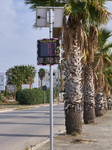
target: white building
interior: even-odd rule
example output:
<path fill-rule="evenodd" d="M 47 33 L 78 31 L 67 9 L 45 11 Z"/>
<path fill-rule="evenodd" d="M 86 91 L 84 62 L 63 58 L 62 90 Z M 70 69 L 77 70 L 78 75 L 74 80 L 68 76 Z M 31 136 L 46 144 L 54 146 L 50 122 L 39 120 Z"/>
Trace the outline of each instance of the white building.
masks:
<path fill-rule="evenodd" d="M 59 69 L 55 69 L 57 70 L 53 70 L 53 87 L 58 88 L 58 86 L 60 78 L 60 73 Z M 49 70 L 44 70 L 46 71 L 45 76 L 42 82 L 42 86 L 45 85 L 48 87 L 46 88 L 50 88 L 50 74 Z M 39 88 L 41 85 L 41 81 L 38 75 L 38 84 Z"/>

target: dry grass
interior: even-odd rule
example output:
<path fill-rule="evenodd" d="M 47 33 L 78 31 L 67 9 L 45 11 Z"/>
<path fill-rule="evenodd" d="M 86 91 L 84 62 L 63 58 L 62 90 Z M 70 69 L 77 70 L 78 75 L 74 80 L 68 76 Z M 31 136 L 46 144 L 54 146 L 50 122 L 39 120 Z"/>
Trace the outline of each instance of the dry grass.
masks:
<path fill-rule="evenodd" d="M 26 146 L 25 150 L 29 150 L 28 146 L 27 148 Z"/>
<path fill-rule="evenodd" d="M 29 109 L 34 108 L 36 107 L 32 107 L 28 106 L 29 107 L 25 106 L 27 107 L 21 107 L 14 109 L 16 110 Z"/>
<path fill-rule="evenodd" d="M 0 102 L 0 109 L 10 108 L 14 108 L 16 110 L 20 110 L 25 109 L 36 108 L 34 106 L 22 105 L 20 105 L 18 101 L 12 101 L 8 104 L 4 102 Z"/>
<path fill-rule="evenodd" d="M 77 133 L 76 132 L 72 132 L 72 136 L 77 136 Z"/>

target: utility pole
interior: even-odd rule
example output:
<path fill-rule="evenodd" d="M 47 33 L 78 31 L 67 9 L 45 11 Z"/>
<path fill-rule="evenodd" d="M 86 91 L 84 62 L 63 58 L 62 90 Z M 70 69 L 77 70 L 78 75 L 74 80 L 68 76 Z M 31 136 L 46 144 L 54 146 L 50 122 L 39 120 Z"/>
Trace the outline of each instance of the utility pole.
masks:
<path fill-rule="evenodd" d="M 48 52 L 46 56 L 44 55 L 40 57 L 40 51 L 44 53 L 43 49 L 44 51 L 45 46 L 43 42 L 41 44 L 41 40 L 38 40 L 37 43 L 37 65 L 41 64 L 45 65 L 46 64 L 50 64 L 50 150 L 53 150 L 53 66 L 51 65 L 56 64 L 60 64 L 61 60 L 61 51 L 60 47 L 61 43 L 60 44 L 60 39 L 56 38 L 54 39 L 58 42 L 55 42 L 57 46 L 56 47 L 56 51 L 55 55 L 50 53 L 50 55 Z M 62 27 L 63 13 L 64 7 L 36 7 L 36 27 L 49 27 L 49 40 L 51 43 L 55 43 L 51 41 L 53 40 L 53 27 L 58 28 L 56 27 L 60 28 Z M 54 61 L 50 61 L 50 63 L 45 61 L 45 57 L 50 59 Z M 40 45 L 43 45 L 44 47 L 42 50 Z M 50 48 L 49 50 L 52 51 L 54 51 Z M 47 39 L 43 39 L 44 42 Z M 45 42 L 48 44 L 49 46 L 49 42 Z M 46 49 L 47 51 L 48 49 L 48 47 L 47 46 Z"/>
<path fill-rule="evenodd" d="M 54 66 L 50 65 L 50 150 L 53 150 L 53 67 Z M 49 38 L 50 38 L 54 37 L 52 35 L 53 31 L 52 33 L 53 27 L 52 22 L 53 24 L 52 19 L 52 9 L 49 9 Z"/>

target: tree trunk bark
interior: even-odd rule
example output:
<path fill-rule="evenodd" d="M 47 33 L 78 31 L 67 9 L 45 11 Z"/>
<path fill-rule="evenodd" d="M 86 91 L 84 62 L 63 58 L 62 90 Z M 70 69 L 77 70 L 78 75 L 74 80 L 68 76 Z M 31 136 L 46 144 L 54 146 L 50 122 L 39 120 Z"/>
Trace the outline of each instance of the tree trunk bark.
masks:
<path fill-rule="evenodd" d="M 93 74 L 92 63 L 87 63 L 89 64 L 85 67 L 84 74 L 84 86 L 83 90 L 84 96 L 84 117 L 83 115 L 84 122 L 85 124 L 94 123 L 95 121 L 95 107 L 94 92 L 94 87 L 93 78 Z"/>
<path fill-rule="evenodd" d="M 95 97 L 95 106 L 96 104 L 95 113 L 96 117 L 103 116 L 104 112 L 104 102 L 103 98 L 104 100 L 103 95 L 103 90 L 99 85 L 98 90 L 98 92 Z"/>
<path fill-rule="evenodd" d="M 41 89 L 42 87 L 42 78 L 41 80 Z"/>
<path fill-rule="evenodd" d="M 30 82 L 30 90 L 32 85 Z"/>
<path fill-rule="evenodd" d="M 84 123 L 94 123 L 95 121 L 95 102 L 94 95 L 95 97 L 94 81 L 93 67 L 94 57 L 94 53 L 97 49 L 98 37 L 98 31 L 96 27 L 92 25 L 91 24 L 88 38 L 88 53 L 89 51 L 87 58 L 87 62 L 86 66 L 84 70 L 84 89 L 83 87 L 84 94 L 83 92 L 84 96 Z"/>
<path fill-rule="evenodd" d="M 82 132 L 82 110 L 75 110 L 71 105 L 71 108 L 69 108 L 66 110 L 65 121 L 66 130 L 67 134 L 73 134 L 71 133 L 75 132 L 79 134 L 83 133 Z"/>
<path fill-rule="evenodd" d="M 108 108 L 107 103 L 107 99 L 104 93 L 103 97 L 104 103 L 104 113 L 107 112 Z"/>
<path fill-rule="evenodd" d="M 65 120 L 66 130 L 68 134 L 71 134 L 73 132 L 79 133 L 79 135 L 82 131 L 82 96 L 81 83 L 82 77 L 81 79 L 82 70 L 82 66 L 81 61 L 82 53 L 87 47 L 87 38 L 82 25 L 79 21 L 74 19 L 76 18 L 69 17 L 68 22 L 69 29 L 65 30 L 64 37 L 68 37 L 63 39 L 67 39 L 65 40 L 64 41 L 64 45 L 66 54 L 67 58 L 66 63 L 64 75 L 65 75 L 65 92 L 64 96 L 65 106 Z"/>
<path fill-rule="evenodd" d="M 81 83 L 81 75 L 82 71 L 81 60 L 81 54 L 80 49 L 76 46 L 74 46 L 73 51 L 70 56 L 68 60 L 66 61 L 65 74 L 64 72 L 65 78 L 65 92 L 64 96 L 65 106 L 65 120 L 66 130 L 67 134 L 71 134 L 73 132 L 79 133 L 79 135 L 82 131 L 82 100 Z"/>
<path fill-rule="evenodd" d="M 107 104 L 108 110 L 111 110 L 112 108 L 112 102 L 110 96 L 108 96 L 107 100 Z"/>
<path fill-rule="evenodd" d="M 87 124 L 94 123 L 95 121 L 94 122 L 95 118 L 95 108 L 93 107 L 88 107 L 87 103 L 84 102 L 84 123 Z M 90 106 L 90 105 L 89 104 L 89 106 Z"/>

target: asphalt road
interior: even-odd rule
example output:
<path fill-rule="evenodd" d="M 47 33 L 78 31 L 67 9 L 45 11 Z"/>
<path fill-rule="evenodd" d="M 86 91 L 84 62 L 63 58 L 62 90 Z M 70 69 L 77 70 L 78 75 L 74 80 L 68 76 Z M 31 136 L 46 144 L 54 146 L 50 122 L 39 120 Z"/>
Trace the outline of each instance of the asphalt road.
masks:
<path fill-rule="evenodd" d="M 40 106 L 39 108 L 35 108 L 31 109 L 8 112 L 0 113 L 0 150 L 25 150 L 26 147 L 30 147 L 32 145 L 38 144 L 50 137 L 50 107 L 48 106 Z M 59 104 L 59 105 L 54 106 L 53 111 L 53 126 L 54 134 L 63 131 L 65 128 L 64 108 L 63 104 Z"/>

